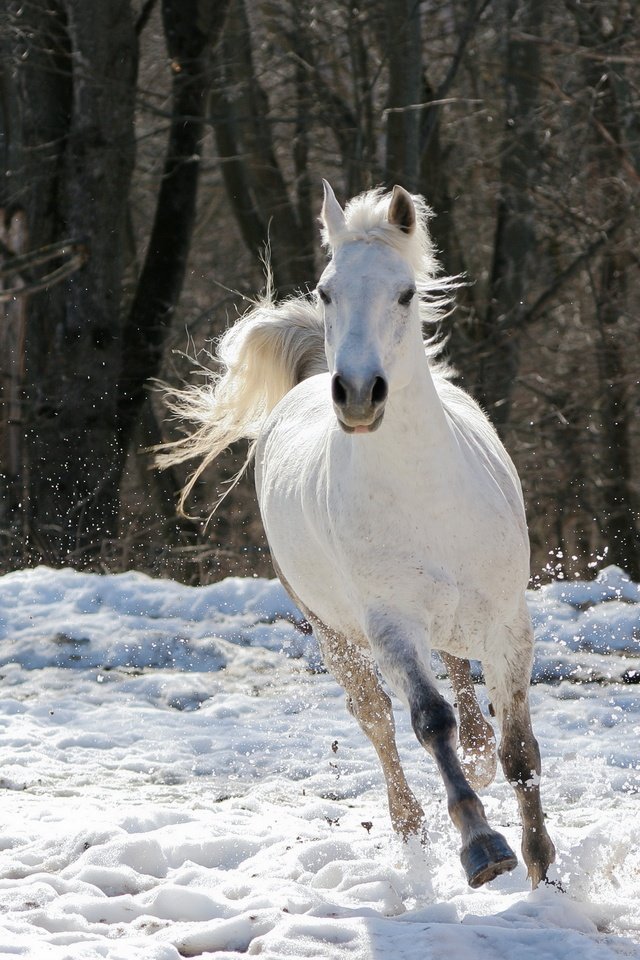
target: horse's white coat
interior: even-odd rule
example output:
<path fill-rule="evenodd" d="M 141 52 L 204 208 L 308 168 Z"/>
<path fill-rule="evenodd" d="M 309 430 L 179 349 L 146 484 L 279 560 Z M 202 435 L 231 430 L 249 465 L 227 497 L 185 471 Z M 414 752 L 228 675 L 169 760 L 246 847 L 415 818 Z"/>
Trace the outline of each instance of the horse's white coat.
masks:
<path fill-rule="evenodd" d="M 361 638 L 384 632 L 386 622 L 397 619 L 412 625 L 404 640 L 426 665 L 432 646 L 462 657 L 495 660 L 504 656 L 505 629 L 512 634 L 510 654 L 521 662 L 531 655 L 524 596 L 529 574 L 528 540 L 520 484 L 510 459 L 482 411 L 466 394 L 439 374 L 433 375 L 425 352 L 417 297 L 406 307 L 398 305 L 398 295 L 416 280 L 403 255 L 381 242 L 354 241 L 340 246 L 320 282 L 332 299 L 325 308 L 327 357 L 331 373 L 338 368 L 358 379 L 380 370 L 388 380 L 389 394 L 382 423 L 376 432 L 349 435 L 340 428 L 332 405 L 328 373 L 304 380 L 284 397 L 266 420 L 256 450 L 257 490 L 268 540 L 283 575 L 296 595 L 325 625 Z"/>
<path fill-rule="evenodd" d="M 257 492 L 268 541 L 282 581 L 312 621 L 328 666 L 347 692 L 350 707 L 377 750 L 386 779 L 392 821 L 403 836 L 421 832 L 424 814 L 405 779 L 395 743 L 392 708 L 371 660 L 410 709 L 416 735 L 437 761 L 447 793 L 451 816 L 463 837 L 462 858 L 470 884 L 482 884 L 516 863 L 503 837 L 492 831 L 456 753 L 455 717 L 433 682 L 429 659 L 433 647 L 459 659 L 447 663 L 459 701 L 462 738 L 490 779 L 493 732 L 480 713 L 464 661 L 470 657 L 482 659 L 488 688 L 502 732 L 501 761 L 518 797 L 523 821 L 523 851 L 534 886 L 543 878 L 555 852 L 545 828 L 538 787 L 539 752 L 531 730 L 527 694 L 531 666 L 533 634 L 524 596 L 529 574 L 529 548 L 522 495 L 516 471 L 491 425 L 471 398 L 451 382 L 423 344 L 422 321 L 434 313 L 432 295 L 440 285 L 426 224 L 429 210 L 399 187 L 389 197 L 375 191 L 353 200 L 344 212 L 325 184 L 324 237 L 333 255 L 319 282 L 317 305 L 300 298 L 274 305 L 268 298 L 225 334 L 217 351 L 225 369 L 214 377 L 213 390 L 190 390 L 178 397 L 177 410 L 199 424 L 194 434 L 168 449 L 165 464 L 200 455 L 203 466 L 241 435 L 255 440 Z"/>

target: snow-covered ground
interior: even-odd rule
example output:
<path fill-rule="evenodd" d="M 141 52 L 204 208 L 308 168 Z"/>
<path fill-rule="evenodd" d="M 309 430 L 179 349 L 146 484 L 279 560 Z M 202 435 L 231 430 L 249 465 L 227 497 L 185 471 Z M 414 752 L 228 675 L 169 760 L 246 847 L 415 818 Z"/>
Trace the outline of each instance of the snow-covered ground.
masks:
<path fill-rule="evenodd" d="M 199 589 L 130 573 L 106 577 L 40 568 L 0 577 L 0 956 L 25 956 L 39 960 L 179 960 L 180 956 L 230 960 L 244 955 L 323 960 L 421 960 L 443 956 L 462 960 L 640 957 L 640 589 L 612 566 L 591 583 L 559 581 L 529 594 L 538 641 L 532 701 L 535 727 L 542 747 L 544 802 L 559 858 L 551 876 L 563 885 L 530 892 L 522 866 L 477 892 L 467 887 L 458 857 L 458 843 L 434 766 L 412 735 L 404 710 L 397 710 L 399 744 L 409 780 L 428 810 L 431 842 L 427 851 L 405 848 L 391 832 L 380 772 L 372 749 L 344 707 L 341 691 L 320 667 L 313 639 L 295 626 L 296 613 L 276 581 L 234 579 Z M 512 792 L 500 775 L 482 797 L 491 821 L 519 849 L 518 813 Z"/>

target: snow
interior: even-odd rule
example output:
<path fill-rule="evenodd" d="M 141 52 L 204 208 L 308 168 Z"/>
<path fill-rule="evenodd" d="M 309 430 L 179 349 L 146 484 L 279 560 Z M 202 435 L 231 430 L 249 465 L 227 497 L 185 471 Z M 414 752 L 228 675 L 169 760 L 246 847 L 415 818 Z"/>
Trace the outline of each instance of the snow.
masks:
<path fill-rule="evenodd" d="M 474 892 L 466 885 L 441 783 L 430 760 L 417 744 L 403 708 L 396 709 L 400 752 L 410 781 L 429 813 L 428 851 L 400 843 L 391 830 L 381 775 L 374 752 L 345 708 L 341 691 L 320 665 L 315 643 L 277 581 L 236 578 L 196 589 L 135 573 L 101 576 L 42 567 L 0 576 L 0 956 L 53 960 L 178 960 L 183 956 L 225 960 L 253 954 L 272 960 L 416 960 L 445 954 L 460 960 L 504 958 L 558 960 L 579 952 L 581 960 L 640 957 L 640 588 L 616 567 L 605 568 L 593 583 L 557 581 L 528 594 L 538 639 L 531 709 L 543 756 L 543 798 L 559 858 L 550 875 L 559 885 L 530 891 L 523 866 Z M 482 796 L 491 823 L 519 849 L 518 813 L 513 793 L 500 774 Z"/>

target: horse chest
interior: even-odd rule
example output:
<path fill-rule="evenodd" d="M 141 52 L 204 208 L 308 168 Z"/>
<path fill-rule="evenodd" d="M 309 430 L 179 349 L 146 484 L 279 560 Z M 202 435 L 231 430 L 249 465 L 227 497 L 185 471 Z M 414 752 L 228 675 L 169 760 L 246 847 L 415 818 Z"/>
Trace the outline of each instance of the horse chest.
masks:
<path fill-rule="evenodd" d="M 294 592 L 316 615 L 328 623 L 361 625 L 367 609 L 393 605 L 420 619 L 430 618 L 433 635 L 443 638 L 442 644 L 465 644 L 465 637 L 484 635 L 504 600 L 514 596 L 511 587 L 505 591 L 505 580 L 526 579 L 526 571 L 518 569 L 523 552 L 522 534 L 500 488 L 490 476 L 474 475 L 465 462 L 454 464 L 443 455 L 418 455 L 416 442 L 384 449 L 376 437 L 348 438 L 331 428 L 331 411 L 317 419 L 317 405 L 306 409 L 304 391 L 298 391 L 296 408 L 275 421 L 258 454 L 258 490 L 266 531 L 274 557 Z"/>
<path fill-rule="evenodd" d="M 461 474 L 422 470 L 398 471 L 333 472 L 327 480 L 326 499 L 318 507 L 326 513 L 325 523 L 334 549 L 357 567 L 380 575 L 384 570 L 390 578 L 409 576 L 416 570 L 435 578 L 473 584 L 484 582 L 488 565 L 510 563 L 509 555 L 517 548 L 521 549 L 521 536 L 505 502 L 489 485 L 476 484 L 473 490 Z"/>

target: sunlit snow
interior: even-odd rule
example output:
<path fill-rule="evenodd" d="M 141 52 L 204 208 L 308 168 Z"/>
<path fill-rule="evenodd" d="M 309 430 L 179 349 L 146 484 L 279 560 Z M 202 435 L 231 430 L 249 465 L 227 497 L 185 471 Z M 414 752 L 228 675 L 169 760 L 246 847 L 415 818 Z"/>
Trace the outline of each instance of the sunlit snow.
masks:
<path fill-rule="evenodd" d="M 227 960 L 244 956 L 330 960 L 421 960 L 448 957 L 458 960 L 640 958 L 640 588 L 613 566 L 591 583 L 559 581 L 528 594 L 538 639 L 531 708 L 543 756 L 542 794 L 558 856 L 551 878 L 559 883 L 531 893 L 523 866 L 476 892 L 468 888 L 458 857 L 458 838 L 448 818 L 444 792 L 432 762 L 414 739 L 404 709 L 397 708 L 398 740 L 408 779 L 429 813 L 429 850 L 403 846 L 391 831 L 380 770 L 372 748 L 345 709 L 340 689 L 321 668 L 315 643 L 277 581 L 235 578 L 194 589 L 137 573 L 101 576 L 41 568 L 0 576 L 0 788 L 0 956 L 24 956 L 40 960 L 179 960 L 180 956 Z M 491 822 L 519 849 L 518 815 L 513 793 L 500 774 L 482 798 Z"/>

